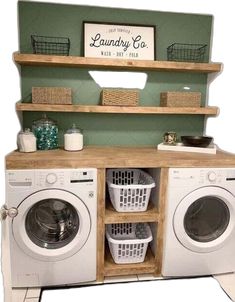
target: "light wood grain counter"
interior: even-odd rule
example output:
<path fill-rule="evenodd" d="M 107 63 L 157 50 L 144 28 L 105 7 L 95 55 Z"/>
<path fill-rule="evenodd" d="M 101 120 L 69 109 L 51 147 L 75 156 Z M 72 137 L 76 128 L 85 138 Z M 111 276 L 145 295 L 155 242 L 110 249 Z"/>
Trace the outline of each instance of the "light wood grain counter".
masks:
<path fill-rule="evenodd" d="M 235 154 L 224 152 L 219 150 L 216 155 L 184 152 L 160 151 L 153 147 L 120 147 L 98 146 L 89 146 L 78 152 L 68 152 L 61 149 L 46 151 L 39 151 L 32 153 L 21 153 L 17 151 L 12 152 L 6 156 L 6 169 L 37 169 L 64 168 L 95 167 L 93 168 L 140 167 L 191 167 L 235 167 Z"/>

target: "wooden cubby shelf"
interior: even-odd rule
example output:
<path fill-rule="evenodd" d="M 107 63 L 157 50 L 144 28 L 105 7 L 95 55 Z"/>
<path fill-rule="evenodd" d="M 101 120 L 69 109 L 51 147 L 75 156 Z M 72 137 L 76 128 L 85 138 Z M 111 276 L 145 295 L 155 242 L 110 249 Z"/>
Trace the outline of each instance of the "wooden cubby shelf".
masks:
<path fill-rule="evenodd" d="M 117 264 L 114 262 L 112 257 L 107 247 L 106 251 L 106 255 L 104 265 L 104 276 L 117 276 L 126 275 L 143 274 L 148 273 L 150 274 L 155 272 L 156 268 L 155 258 L 154 257 L 152 253 L 150 248 L 148 248 L 145 258 L 144 262 L 140 263 L 126 264 Z"/>
<path fill-rule="evenodd" d="M 41 55 L 33 54 L 27 54 L 16 52 L 13 54 L 15 62 L 21 65 L 42 66 L 49 66 L 72 67 L 86 68 L 107 69 L 122 69 L 129 70 L 156 71 L 183 72 L 190 72 L 207 73 L 220 72 L 222 67 L 222 63 L 201 63 L 181 62 L 163 61 L 141 60 L 132 60 L 112 59 L 90 58 L 86 57 L 70 56 Z"/>
<path fill-rule="evenodd" d="M 132 222 L 130 223 L 139 222 L 157 222 L 159 217 L 157 210 L 152 204 L 150 201 L 146 212 L 117 212 L 114 208 L 109 201 L 106 203 L 105 216 L 105 224 L 120 223 Z"/>
<path fill-rule="evenodd" d="M 128 114 L 179 114 L 204 115 L 209 115 L 214 116 L 218 115 L 219 111 L 218 107 L 200 107 L 196 108 L 188 107 L 147 107 L 141 106 L 135 107 L 113 106 L 91 105 L 66 105 L 44 104 L 37 104 L 17 102 L 16 105 L 16 111 L 40 111 L 47 112 L 45 111 L 52 112 L 71 112 L 94 113 L 108 113 L 119 114 L 123 113 Z"/>

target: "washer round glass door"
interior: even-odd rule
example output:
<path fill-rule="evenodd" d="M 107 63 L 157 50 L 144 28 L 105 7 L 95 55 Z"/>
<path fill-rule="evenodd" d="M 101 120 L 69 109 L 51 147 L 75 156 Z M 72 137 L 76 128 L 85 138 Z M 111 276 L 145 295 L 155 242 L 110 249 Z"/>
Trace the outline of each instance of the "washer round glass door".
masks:
<path fill-rule="evenodd" d="M 173 225 L 175 233 L 179 241 L 187 248 L 196 252 L 210 252 L 218 249 L 224 245 L 231 237 L 232 233 L 235 233 L 234 222 L 235 224 L 235 198 L 231 193 L 224 189 L 218 187 L 214 187 L 204 187 L 196 190 L 187 195 L 180 203 L 177 208 L 174 215 Z"/>
<path fill-rule="evenodd" d="M 47 189 L 35 193 L 26 198 L 20 205 L 18 208 L 18 214 L 13 220 L 13 234 L 16 241 L 24 252 L 37 259 L 48 261 L 56 261 L 64 259 L 71 256 L 82 248 L 87 240 L 90 232 L 91 226 L 90 216 L 87 208 L 83 202 L 75 195 L 66 191 L 55 189 Z"/>
<path fill-rule="evenodd" d="M 51 249 L 55 249 L 60 248 L 70 243 L 75 237 L 78 232 L 79 228 L 79 217 L 77 212 L 74 206 L 67 202 L 63 200 L 56 198 L 47 198 L 33 205 L 26 215 L 25 228 L 26 226 L 26 232 L 30 239 L 37 245 L 44 248 Z"/>

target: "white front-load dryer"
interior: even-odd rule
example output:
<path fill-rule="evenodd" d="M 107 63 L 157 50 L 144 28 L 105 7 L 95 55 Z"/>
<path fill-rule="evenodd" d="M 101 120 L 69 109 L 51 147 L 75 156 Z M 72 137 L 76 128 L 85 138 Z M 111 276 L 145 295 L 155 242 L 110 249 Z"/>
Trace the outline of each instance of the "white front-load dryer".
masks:
<path fill-rule="evenodd" d="M 97 169 L 60 169 L 46 170 L 42 169 L 32 170 L 6 170 L 6 211 L 7 215 L 6 222 L 9 229 L 9 247 L 11 267 L 11 281 L 12 287 L 32 287 L 70 284 L 96 280 L 96 242 L 97 220 Z"/>
<path fill-rule="evenodd" d="M 225 168 L 171 168 L 169 171 L 166 212 L 162 270 L 162 275 L 168 277 L 207 275 L 231 272 L 235 271 L 235 173 L 235 169 Z"/>

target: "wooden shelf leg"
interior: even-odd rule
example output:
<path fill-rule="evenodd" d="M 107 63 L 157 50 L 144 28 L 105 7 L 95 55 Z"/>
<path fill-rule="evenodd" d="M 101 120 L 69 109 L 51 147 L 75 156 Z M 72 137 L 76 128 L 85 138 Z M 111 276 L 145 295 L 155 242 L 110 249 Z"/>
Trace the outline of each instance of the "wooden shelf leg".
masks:
<path fill-rule="evenodd" d="M 98 169 L 98 183 L 97 181 L 98 187 L 97 209 L 97 281 L 103 282 L 104 278 L 104 268 L 105 246 L 105 225 L 104 221 L 105 217 L 105 169 Z"/>
<path fill-rule="evenodd" d="M 168 168 L 161 168 L 160 176 L 160 180 L 159 201 L 158 208 L 159 216 L 157 228 L 157 237 L 155 249 L 155 259 L 156 267 L 155 271 L 154 276 L 157 277 L 161 275 L 162 262 L 163 246 L 164 230 L 165 212 L 165 208 L 167 196 L 167 192 L 168 174 Z"/>

